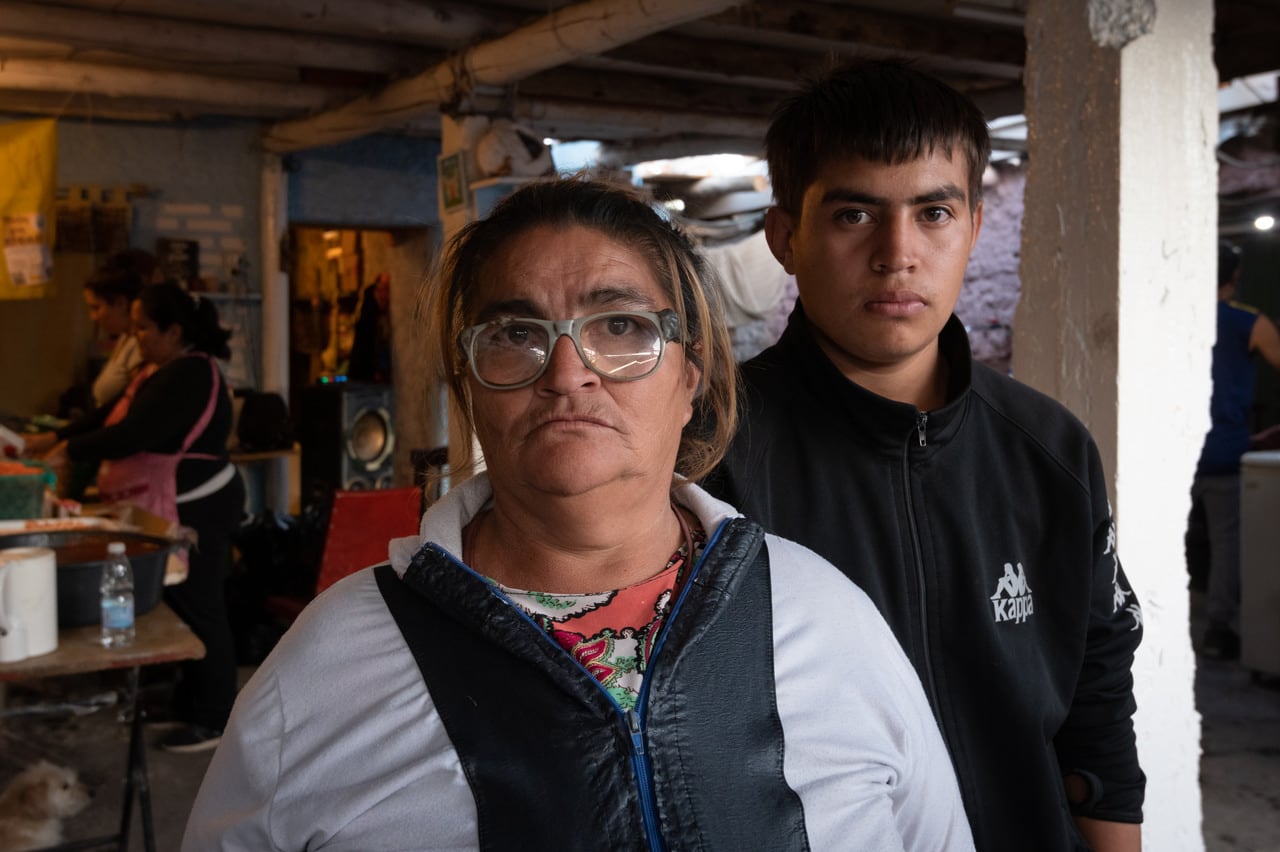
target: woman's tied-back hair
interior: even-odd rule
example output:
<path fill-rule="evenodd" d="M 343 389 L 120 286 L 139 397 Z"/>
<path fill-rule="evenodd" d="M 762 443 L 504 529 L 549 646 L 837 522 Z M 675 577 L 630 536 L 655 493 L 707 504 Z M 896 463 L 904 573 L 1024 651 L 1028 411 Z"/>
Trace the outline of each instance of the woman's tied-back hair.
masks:
<path fill-rule="evenodd" d="M 684 332 L 680 338 L 685 356 L 700 369 L 700 389 L 694 401 L 695 414 L 682 433 L 675 471 L 694 482 L 709 473 L 720 460 L 736 426 L 736 367 L 712 272 L 687 236 L 662 217 L 650 203 L 629 186 L 578 176 L 529 183 L 500 202 L 487 218 L 467 224 L 451 241 L 433 280 L 428 304 L 445 378 L 453 394 L 467 435 L 473 432 L 467 365 L 458 341 L 461 332 L 476 321 L 475 294 L 489 263 L 511 240 L 536 227 L 562 229 L 581 227 L 593 230 L 640 254 L 647 261 L 650 272 L 671 300 Z"/>
<path fill-rule="evenodd" d="M 972 211 L 982 198 L 982 175 L 990 157 L 990 138 L 984 117 L 972 101 L 946 84 L 897 60 L 859 61 L 834 67 L 779 104 L 766 137 L 767 160 L 775 201 L 784 211 L 798 218 L 805 192 L 823 168 L 834 160 L 857 157 L 874 162 L 898 165 L 938 151 L 947 156 L 956 148 L 966 157 L 968 169 L 968 201 Z"/>
<path fill-rule="evenodd" d="M 217 310 L 212 301 L 189 293 L 175 282 L 164 282 L 144 287 L 137 299 L 145 315 L 163 332 L 177 323 L 182 329 L 182 340 L 193 349 L 223 360 L 230 359 L 229 341 L 232 332 L 220 326 Z"/>

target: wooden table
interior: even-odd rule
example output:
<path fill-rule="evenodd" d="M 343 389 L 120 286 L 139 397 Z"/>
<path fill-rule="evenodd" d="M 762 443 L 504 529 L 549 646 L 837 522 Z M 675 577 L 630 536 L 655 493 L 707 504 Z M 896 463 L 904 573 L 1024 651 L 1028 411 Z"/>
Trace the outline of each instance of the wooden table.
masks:
<path fill-rule="evenodd" d="M 127 850 L 135 794 L 140 805 L 144 842 L 147 852 L 154 852 L 155 847 L 145 743 L 142 729 L 144 714 L 139 705 L 139 673 L 142 666 L 202 658 L 205 653 L 204 646 L 185 623 L 163 602 L 136 620 L 134 644 L 124 648 L 105 648 L 99 643 L 100 627 L 96 625 L 60 630 L 58 649 L 51 653 L 11 663 L 0 663 L 0 682 L 63 676 L 117 669 L 128 669 L 125 704 L 131 711 L 131 729 L 128 751 L 125 791 L 119 832 L 112 836 L 69 842 L 50 848 L 47 852 L 91 849 L 110 845 L 123 852 Z"/>

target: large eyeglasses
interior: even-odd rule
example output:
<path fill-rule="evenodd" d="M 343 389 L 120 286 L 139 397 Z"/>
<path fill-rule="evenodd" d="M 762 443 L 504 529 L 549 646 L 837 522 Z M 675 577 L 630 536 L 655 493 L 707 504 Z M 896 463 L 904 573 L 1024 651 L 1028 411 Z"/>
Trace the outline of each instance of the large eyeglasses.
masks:
<path fill-rule="evenodd" d="M 674 310 L 666 309 L 659 312 L 608 312 L 565 320 L 547 320 L 523 317 L 506 317 L 469 327 L 460 334 L 459 341 L 475 378 L 484 386 L 495 389 L 513 389 L 531 384 L 544 373 L 554 344 L 562 336 L 569 336 L 585 366 L 604 378 L 616 381 L 635 381 L 651 374 L 659 367 L 667 342 L 680 339 L 680 321 Z"/>

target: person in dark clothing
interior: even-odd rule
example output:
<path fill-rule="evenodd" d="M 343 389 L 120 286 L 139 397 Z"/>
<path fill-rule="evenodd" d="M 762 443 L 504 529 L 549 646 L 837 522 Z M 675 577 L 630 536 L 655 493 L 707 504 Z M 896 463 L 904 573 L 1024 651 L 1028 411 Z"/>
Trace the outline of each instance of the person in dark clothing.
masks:
<path fill-rule="evenodd" d="M 223 586 L 230 564 L 230 538 L 243 515 L 244 487 L 226 449 L 232 418 L 231 398 L 215 358 L 228 358 L 228 332 L 220 327 L 213 303 L 190 295 L 174 283 L 147 286 L 132 305 L 133 329 L 145 365 L 120 397 L 95 411 L 90 417 L 57 433 L 63 441 L 49 453 L 55 465 L 61 460 L 103 462 L 97 482 L 104 501 L 130 503 L 195 530 L 199 539 L 189 553 L 186 581 L 165 588 L 164 601 L 189 625 L 206 647 L 205 658 L 184 663 L 174 697 L 174 715 L 183 725 L 166 736 L 160 746 L 175 752 L 202 751 L 217 745 L 236 695 L 236 663 Z"/>
<path fill-rule="evenodd" d="M 988 131 L 978 107 L 950 87 L 899 62 L 860 62 L 834 69 L 787 100 L 776 113 L 765 142 L 776 205 L 766 215 L 766 236 L 775 257 L 796 279 L 800 297 L 781 341 L 744 366 L 745 414 L 735 441 L 707 488 L 778 534 L 807 545 L 835 564 L 874 599 L 921 676 L 956 768 L 977 848 L 989 852 L 1128 852 L 1139 848 L 1145 778 L 1136 759 L 1131 664 L 1141 633 L 1141 611 L 1119 565 L 1104 473 L 1092 437 L 1060 404 L 973 361 L 963 326 L 952 314 L 982 221 L 981 179 L 989 154 Z"/>
<path fill-rule="evenodd" d="M 391 382 L 390 303 L 390 276 L 382 272 L 365 289 L 361 299 L 360 313 L 354 328 L 354 338 L 346 374 L 351 380 L 381 383 Z"/>
<path fill-rule="evenodd" d="M 1274 368 L 1280 371 L 1280 332 L 1270 319 L 1251 307 L 1233 301 L 1241 260 L 1235 247 L 1225 242 L 1219 244 L 1218 265 L 1217 333 L 1212 355 L 1211 425 L 1205 439 L 1191 491 L 1192 507 L 1187 538 L 1189 554 L 1193 549 L 1196 532 L 1203 529 L 1209 553 L 1206 589 L 1209 624 L 1199 650 L 1208 657 L 1231 660 L 1239 657 L 1240 648 L 1238 621 L 1240 600 L 1240 461 L 1251 445 L 1256 355 L 1260 355 Z"/>

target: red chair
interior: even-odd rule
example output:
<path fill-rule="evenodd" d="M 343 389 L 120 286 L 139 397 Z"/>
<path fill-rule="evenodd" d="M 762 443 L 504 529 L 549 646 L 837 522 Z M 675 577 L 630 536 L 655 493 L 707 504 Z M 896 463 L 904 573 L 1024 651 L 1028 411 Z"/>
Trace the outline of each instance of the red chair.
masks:
<path fill-rule="evenodd" d="M 389 488 L 391 489 L 335 492 L 315 591 L 317 595 L 344 577 L 365 567 L 387 561 L 389 539 L 416 534 L 419 527 L 422 492 L 417 487 Z"/>
<path fill-rule="evenodd" d="M 419 488 L 405 487 L 375 490 L 335 491 L 313 597 L 343 578 L 365 567 L 387 561 L 389 539 L 416 534 L 419 526 L 422 492 Z M 268 613 L 285 622 L 292 622 L 310 600 L 279 596 L 268 596 L 265 602 Z"/>

